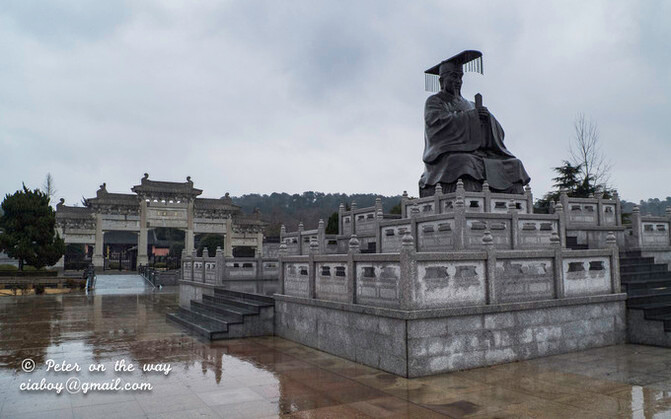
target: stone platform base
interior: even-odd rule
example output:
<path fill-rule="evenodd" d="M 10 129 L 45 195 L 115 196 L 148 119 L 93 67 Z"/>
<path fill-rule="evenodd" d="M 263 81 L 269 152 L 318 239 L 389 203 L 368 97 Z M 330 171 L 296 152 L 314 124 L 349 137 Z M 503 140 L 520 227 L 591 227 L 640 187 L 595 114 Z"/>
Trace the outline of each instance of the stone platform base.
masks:
<path fill-rule="evenodd" d="M 275 294 L 275 335 L 357 362 L 405 377 L 418 377 L 575 351 L 625 342 L 625 294 L 620 294 L 485 306 L 413 311 L 404 311 L 307 299 Z"/>

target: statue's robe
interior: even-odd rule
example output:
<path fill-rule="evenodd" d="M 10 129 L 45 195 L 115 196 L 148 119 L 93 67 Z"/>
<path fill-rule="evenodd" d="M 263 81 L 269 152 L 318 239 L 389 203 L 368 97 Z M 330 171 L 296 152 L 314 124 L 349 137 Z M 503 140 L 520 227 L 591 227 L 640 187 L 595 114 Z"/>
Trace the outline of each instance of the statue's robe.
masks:
<path fill-rule="evenodd" d="M 432 191 L 421 195 L 431 195 L 436 184 L 440 183 L 446 192 L 454 190 L 457 181 L 461 179 L 465 182 L 467 190 L 481 190 L 481 184 L 486 179 L 492 191 L 522 194 L 524 185 L 528 184 L 530 179 L 521 162 L 503 144 L 504 131 L 492 114 L 485 122 L 481 119 L 474 104 L 460 96 L 453 96 L 442 91 L 427 98 L 425 109 L 425 147 L 423 157 L 426 169 L 420 180 L 420 192 Z"/>

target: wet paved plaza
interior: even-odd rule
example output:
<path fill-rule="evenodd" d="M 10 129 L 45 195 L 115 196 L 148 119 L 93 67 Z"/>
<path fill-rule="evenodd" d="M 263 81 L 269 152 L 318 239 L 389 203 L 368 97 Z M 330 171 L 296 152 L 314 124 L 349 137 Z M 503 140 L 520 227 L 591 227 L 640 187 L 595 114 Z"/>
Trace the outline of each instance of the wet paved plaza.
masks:
<path fill-rule="evenodd" d="M 95 295 L 75 294 L 0 298 L 0 418 L 60 417 L 185 418 L 219 417 L 244 418 L 288 416 L 353 418 L 362 417 L 671 417 L 671 349 L 631 345 L 609 347 L 529 361 L 411 380 L 405 379 L 329 355 L 280 338 L 255 338 L 208 343 L 197 340 L 165 320 L 165 313 L 176 309 L 178 296 L 173 288 L 155 292 L 148 288 L 127 287 L 137 294 L 99 290 Z M 92 391 L 82 394 L 85 383 L 112 383 L 120 378 L 118 385 L 151 383 L 152 391 Z M 80 384 L 78 392 L 32 391 L 20 390 L 21 385 L 45 386 L 49 383 L 65 383 L 77 379 Z M 140 368 L 145 365 L 170 364 L 170 372 L 114 371 L 115 363 L 122 361 Z M 82 371 L 59 372 L 46 371 L 46 360 L 79 365 Z M 23 372 L 22 362 L 28 358 L 36 362 L 34 372 Z M 90 364 L 105 366 L 106 371 L 88 372 Z"/>

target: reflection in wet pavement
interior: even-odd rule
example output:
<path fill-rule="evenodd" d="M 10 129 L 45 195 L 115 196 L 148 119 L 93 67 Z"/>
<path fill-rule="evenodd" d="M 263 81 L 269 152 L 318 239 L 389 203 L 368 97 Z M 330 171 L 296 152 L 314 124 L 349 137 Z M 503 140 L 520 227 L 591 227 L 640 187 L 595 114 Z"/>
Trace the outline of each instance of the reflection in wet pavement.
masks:
<path fill-rule="evenodd" d="M 157 417 L 221 417 L 242 418 L 282 416 L 317 417 L 671 417 L 671 349 L 631 345 L 622 345 L 462 372 L 408 380 L 367 367 L 279 338 L 255 338 L 207 343 L 193 338 L 165 320 L 165 313 L 176 309 L 178 295 L 173 292 L 148 292 L 135 295 L 68 295 L 0 298 L 0 417 Z M 122 383 L 150 382 L 154 388 L 149 392 L 92 392 L 85 394 L 19 391 L 19 385 L 26 382 L 65 382 L 70 377 L 77 377 L 82 382 L 109 382 L 119 377 Z M 173 367 L 171 373 L 113 372 L 114 362 L 122 359 L 141 368 L 145 364 L 168 363 Z M 47 359 L 79 365 L 83 371 L 66 373 L 46 372 L 45 363 Z M 31 374 L 21 370 L 24 358 L 32 358 L 38 366 Z M 88 372 L 91 363 L 106 365 L 106 372 Z"/>

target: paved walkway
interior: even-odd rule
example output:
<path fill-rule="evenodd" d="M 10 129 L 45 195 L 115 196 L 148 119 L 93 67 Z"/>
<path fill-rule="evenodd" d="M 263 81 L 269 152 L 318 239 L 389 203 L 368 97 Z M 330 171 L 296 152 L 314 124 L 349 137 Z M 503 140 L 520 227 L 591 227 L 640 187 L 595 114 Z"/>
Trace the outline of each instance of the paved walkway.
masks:
<path fill-rule="evenodd" d="M 0 299 L 0 418 L 71 417 L 102 418 L 174 418 L 207 417 L 245 418 L 286 416 L 297 417 L 422 417 L 560 417 L 564 418 L 671 417 L 671 350 L 637 345 L 622 345 L 462 372 L 408 380 L 345 360 L 280 338 L 255 338 L 207 343 L 196 340 L 165 320 L 165 313 L 177 307 L 177 293 L 151 293 L 131 295 L 100 295 L 70 294 L 55 296 L 8 297 Z M 128 384 L 151 383 L 152 391 L 91 391 L 87 394 L 62 392 L 59 396 L 52 391 L 20 391 L 21 383 L 65 383 L 71 376 L 86 382 Z M 114 372 L 115 363 L 122 360 L 139 368 L 156 363 L 170 364 L 172 369 L 168 374 L 134 371 Z M 47 372 L 45 364 L 50 359 L 57 363 L 78 363 L 81 372 Z M 33 372 L 22 372 L 21 365 L 27 357 L 37 364 Z M 104 372 L 88 372 L 89 364 L 102 364 L 108 369 Z"/>

